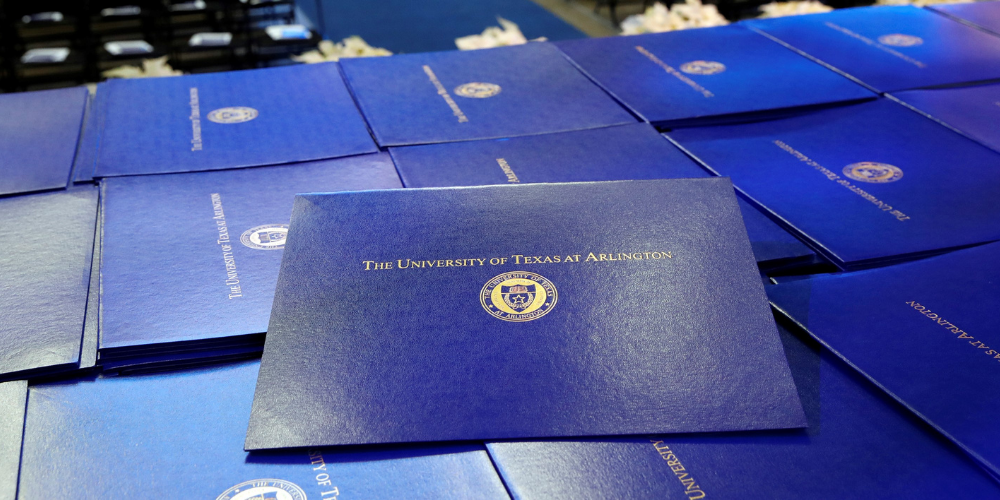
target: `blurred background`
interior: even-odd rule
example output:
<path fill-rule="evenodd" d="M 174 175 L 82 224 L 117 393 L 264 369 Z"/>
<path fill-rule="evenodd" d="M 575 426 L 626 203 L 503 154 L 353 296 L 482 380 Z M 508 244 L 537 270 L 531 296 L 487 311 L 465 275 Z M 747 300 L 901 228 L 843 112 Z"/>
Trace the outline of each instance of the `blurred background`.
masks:
<path fill-rule="evenodd" d="M 834 0 L 770 3 L 760 0 L 695 0 L 659 4 L 646 0 L 153 0 L 0 0 L 0 93 L 72 86 L 118 77 L 168 76 L 333 60 L 350 57 L 475 48 L 521 43 L 535 39 L 557 40 L 682 29 L 723 24 L 747 18 L 793 14 L 872 4 L 870 0 Z M 890 4 L 911 3 L 907 0 L 878 0 Z"/>

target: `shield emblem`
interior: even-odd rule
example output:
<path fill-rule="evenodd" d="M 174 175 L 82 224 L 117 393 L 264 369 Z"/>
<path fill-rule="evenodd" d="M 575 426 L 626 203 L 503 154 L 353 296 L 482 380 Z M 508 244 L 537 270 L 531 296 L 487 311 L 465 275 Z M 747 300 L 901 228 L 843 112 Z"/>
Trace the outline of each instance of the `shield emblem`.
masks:
<path fill-rule="evenodd" d="M 266 231 L 257 234 L 262 244 L 266 244 L 279 243 L 285 240 L 286 236 L 286 233 L 282 231 Z"/>
<path fill-rule="evenodd" d="M 523 285 L 501 286 L 501 295 L 505 303 L 513 310 L 518 311 L 526 309 L 534 300 L 536 291 L 535 285 Z"/>

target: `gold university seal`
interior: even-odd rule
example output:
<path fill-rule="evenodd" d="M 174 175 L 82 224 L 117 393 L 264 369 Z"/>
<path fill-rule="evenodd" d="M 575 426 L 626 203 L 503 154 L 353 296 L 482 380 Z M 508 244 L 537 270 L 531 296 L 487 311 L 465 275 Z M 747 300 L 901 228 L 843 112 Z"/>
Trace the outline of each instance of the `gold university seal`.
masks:
<path fill-rule="evenodd" d="M 920 45 L 924 42 L 920 37 L 902 34 L 888 34 L 878 37 L 878 42 L 885 45 L 900 47 L 907 47 Z"/>
<path fill-rule="evenodd" d="M 501 87 L 498 85 L 490 83 L 476 82 L 471 82 L 459 86 L 454 89 L 454 93 L 459 96 L 469 98 L 486 98 L 494 96 L 500 93 Z"/>
<path fill-rule="evenodd" d="M 875 162 L 857 162 L 844 167 L 843 172 L 846 176 L 854 180 L 869 183 L 884 183 L 895 182 L 902 178 L 903 174 L 901 169 L 893 165 Z"/>
<path fill-rule="evenodd" d="M 480 296 L 482 305 L 487 312 L 498 319 L 513 322 L 523 322 L 535 320 L 547 314 L 556 304 L 558 297 L 554 284 L 546 278 L 536 273 L 520 271 L 512 271 L 495 276 L 486 283 L 482 289 Z"/>
<path fill-rule="evenodd" d="M 288 231 L 288 225 L 282 224 L 272 224 L 259 226 L 249 229 L 243 233 L 240 238 L 241 243 L 249 248 L 263 250 L 280 250 L 284 248 Z"/>
<path fill-rule="evenodd" d="M 724 64 L 713 61 L 696 60 L 682 64 L 680 67 L 681 71 L 689 74 L 702 75 L 710 75 L 723 72 L 726 68 Z"/>
<path fill-rule="evenodd" d="M 246 122 L 254 119 L 259 115 L 256 109 L 248 107 L 227 107 L 211 111 L 207 116 L 208 120 L 216 123 L 225 124 L 229 124 Z"/>

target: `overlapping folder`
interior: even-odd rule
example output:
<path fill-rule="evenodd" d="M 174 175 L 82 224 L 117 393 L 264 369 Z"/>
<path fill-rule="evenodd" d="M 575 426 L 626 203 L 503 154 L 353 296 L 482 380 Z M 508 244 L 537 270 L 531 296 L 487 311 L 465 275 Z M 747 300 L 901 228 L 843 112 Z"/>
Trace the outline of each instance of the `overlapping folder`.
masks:
<path fill-rule="evenodd" d="M 93 185 L 62 191 L 0 199 L 0 232 L 6 239 L 0 258 L 0 273 L 3 277 L 0 298 L 0 380 L 45 375 L 79 368 L 91 272 L 93 245 L 98 203 L 98 191 Z"/>
<path fill-rule="evenodd" d="M 573 66 L 554 45 L 547 43 L 532 43 L 524 45 L 465 52 L 458 51 L 399 55 L 388 58 L 349 59 L 341 62 L 344 75 L 380 146 L 393 146 L 508 137 L 594 128 L 636 122 L 635 118 Z"/>
<path fill-rule="evenodd" d="M 12 500 L 16 498 L 18 475 L 19 471 L 23 426 L 28 389 L 26 381 L 20 380 L 0 383 L 0 500 Z"/>
<path fill-rule="evenodd" d="M 760 499 L 851 498 L 869 495 L 888 498 L 939 498 L 951 496 L 958 487 L 968 498 L 1000 498 L 1000 489 L 993 478 L 950 443 L 828 351 L 801 340 L 781 328 L 785 348 L 810 425 L 805 430 L 688 436 L 676 435 L 594 440 L 495 442 L 486 445 L 511 494 L 517 499 L 575 499 L 613 496 L 617 498 L 661 498 L 682 500 L 720 498 Z"/>
<path fill-rule="evenodd" d="M 914 6 L 879 6 L 843 9 L 824 14 L 751 20 L 746 24 L 850 76 L 880 92 L 887 92 L 928 87 L 972 83 L 1000 78 L 1000 67 L 995 63 L 1000 57 L 1000 38 L 945 16 Z"/>
<path fill-rule="evenodd" d="M 481 444 L 374 450 L 342 450 L 314 448 L 267 454 L 247 454 L 241 449 L 258 366 L 256 360 L 216 367 L 154 375 L 111 377 L 31 386 L 24 426 L 24 438 L 19 487 L 19 498 L 130 498 L 146 496 L 153 490 L 161 498 L 260 499 L 400 498 L 404 497 L 505 499 L 506 491 Z M 52 481 L 53 470 L 58 471 L 63 480 Z M 0 440 L 0 451 L 7 446 Z"/>
<path fill-rule="evenodd" d="M 1000 390 L 1000 318 L 996 315 L 1000 304 L 1000 264 L 1000 244 L 995 243 L 917 262 L 860 273 L 795 281 L 773 287 L 770 296 L 776 306 L 864 375 L 965 450 L 996 475 L 1000 477 L 1000 404 L 991 395 Z"/>
<path fill-rule="evenodd" d="M 933 5 L 929 5 L 928 8 L 938 12 L 958 19 L 994 33 L 1000 35 L 1000 5 L 992 2 L 972 2 L 970 3 L 964 3 Z"/>
<path fill-rule="evenodd" d="M 376 152 L 376 147 L 341 77 L 336 62 L 166 78 L 109 81 L 98 95 L 104 94 L 103 115 L 95 176 L 102 177 L 213 170 L 318 160 Z"/>
<path fill-rule="evenodd" d="M 93 92 L 88 95 L 87 104 L 82 126 L 79 132 L 80 136 L 75 159 L 73 165 L 73 183 L 93 183 L 97 162 L 97 157 L 100 145 L 100 139 L 103 128 L 105 114 L 104 109 L 108 83 L 103 82 L 94 86 Z"/>
<path fill-rule="evenodd" d="M 24 93 L 0 94 L 0 195 L 6 195 L 66 188 L 73 165 L 87 98 L 87 90 L 83 88 L 62 89 Z"/>
<path fill-rule="evenodd" d="M 301 195 L 296 198 L 245 446 L 250 450 L 308 446 L 572 436 L 723 431 L 802 427 L 805 422 L 763 291 L 731 183 L 725 178 L 519 185 Z"/>
<path fill-rule="evenodd" d="M 387 153 L 283 166 L 182 174 L 112 178 L 103 181 L 103 226 L 100 360 L 105 369 L 208 361 L 259 354 L 262 347 L 295 193 L 307 191 L 339 191 L 399 188 L 400 182 Z"/>
<path fill-rule="evenodd" d="M 302 500 L 418 498 L 760 498 L 1000 498 L 1000 263 L 1000 56 L 999 3 L 861 8 L 676 32 L 376 58 L 166 78 L 109 81 L 90 87 L 0 96 L 0 500 L 137 497 Z"/>
<path fill-rule="evenodd" d="M 500 184 L 607 181 L 616 180 L 642 180 L 664 178 L 696 178 L 709 176 L 705 170 L 662 137 L 649 124 L 634 124 L 598 129 L 501 139 L 389 148 L 405 188 L 445 187 Z M 816 262 L 816 253 L 743 200 L 738 200 L 755 256 L 761 268 L 768 271 L 807 266 Z"/>
<path fill-rule="evenodd" d="M 943 124 L 995 150 L 1000 152 L 1000 130 L 996 125 L 1000 116 L 1000 84 L 954 88 L 917 90 L 893 93 L 892 97 L 917 110 L 939 121 Z"/>
<path fill-rule="evenodd" d="M 1000 239 L 1000 155 L 891 100 L 883 99 L 781 119 L 748 124 L 681 129 L 670 132 L 669 137 L 719 175 L 731 176 L 736 187 L 753 203 L 777 217 L 841 268 L 854 269 L 883 265 Z"/>
<path fill-rule="evenodd" d="M 875 94 L 841 75 L 741 25 L 622 37 L 598 38 L 558 42 L 557 46 L 591 78 L 645 120 L 658 126 L 671 127 L 765 118 L 769 115 L 787 113 L 798 107 L 813 107 L 836 102 L 875 98 Z"/>

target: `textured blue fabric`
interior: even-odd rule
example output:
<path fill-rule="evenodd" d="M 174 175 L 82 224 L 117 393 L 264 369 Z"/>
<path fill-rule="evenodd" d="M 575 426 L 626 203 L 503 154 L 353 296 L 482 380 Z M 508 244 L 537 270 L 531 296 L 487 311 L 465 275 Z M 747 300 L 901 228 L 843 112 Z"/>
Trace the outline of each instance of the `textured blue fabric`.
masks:
<path fill-rule="evenodd" d="M 100 378 L 67 383 L 32 386 L 29 394 L 20 485 L 20 499 L 80 498 L 143 498 L 153 493 L 157 498 L 237 499 L 261 498 L 311 500 L 342 498 L 387 499 L 409 498 L 500 499 L 508 497 L 482 445 L 364 450 L 303 449 L 283 453 L 249 454 L 240 449 L 247 423 L 258 362 L 248 362 L 199 370 L 156 375 Z M 51 471 L 58 470 L 63 480 L 54 481 Z"/>
<path fill-rule="evenodd" d="M 87 89 L 80 87 L 62 89 L 6 94 L 0 94 L 0 195 L 66 188 L 73 165 L 87 98 Z"/>
<path fill-rule="evenodd" d="M 344 59 L 341 63 L 345 77 L 380 146 L 394 146 L 508 137 L 586 129 L 637 122 L 635 118 L 570 63 L 554 45 L 547 43 L 530 43 L 525 45 L 462 52 L 456 51 L 375 58 Z M 463 91 L 470 87 L 484 91 L 477 93 Z"/>
<path fill-rule="evenodd" d="M 0 256 L 0 316 L 0 379 L 21 377 L 76 367 L 79 360 L 90 277 L 99 191 L 94 186 L 82 186 L 68 191 L 20 196 L 0 199 L 0 233 L 7 238 Z"/>
<path fill-rule="evenodd" d="M 1000 38 L 928 10 L 912 6 L 878 6 L 837 10 L 831 13 L 746 21 L 748 25 L 756 28 L 882 92 L 973 82 L 1000 78 Z"/>
<path fill-rule="evenodd" d="M 948 498 L 958 487 L 967 498 L 1000 499 L 1000 487 L 954 446 L 825 349 L 821 351 L 811 342 L 804 342 L 779 326 L 789 363 L 809 421 L 809 429 L 779 432 L 732 433 L 727 435 L 667 436 L 615 440 L 487 443 L 487 447 L 510 492 L 517 500 L 554 499 L 654 498 L 672 500 L 731 498 L 754 500 L 840 499 L 853 498 Z"/>
<path fill-rule="evenodd" d="M 728 178 L 411 189 L 297 196 L 275 299 L 246 447 L 256 449 L 321 445 L 763 429 L 798 427 L 805 424 Z M 506 273 L 529 273 L 535 281 L 513 282 L 505 292 Z M 533 306 L 520 316 L 502 308 L 520 299 Z M 386 261 L 393 269 L 375 269 Z"/>
<path fill-rule="evenodd" d="M 995 34 L 1000 34 L 1000 4 L 992 2 L 974 2 L 970 3 L 939 5 L 930 5 L 927 8 L 959 19 L 990 31 Z"/>
<path fill-rule="evenodd" d="M 104 105 L 104 126 L 100 135 L 96 177 L 216 170 L 317 160 L 377 152 L 376 147 L 341 77 L 336 62 L 162 78 L 112 80 L 107 85 Z M 220 114 L 234 109 L 243 112 L 235 116 Z"/>
<path fill-rule="evenodd" d="M 662 137 L 647 123 L 597 129 L 503 139 L 389 148 L 405 187 L 415 188 L 465 186 L 513 183 L 576 182 L 708 177 L 708 173 L 686 155 Z M 800 241 L 741 199 L 739 203 L 757 262 L 766 265 L 774 265 L 791 260 L 811 261 L 815 254 Z"/>
<path fill-rule="evenodd" d="M 282 251 L 251 246 L 240 238 L 259 226 L 288 224 L 294 194 L 317 189 L 337 191 L 402 187 L 387 153 L 273 167 L 169 175 L 112 178 L 104 180 L 104 239 L 102 251 L 102 303 L 100 345 L 102 356 L 117 349 L 147 347 L 174 342 L 194 342 L 264 333 L 266 328 Z M 152 355 L 165 354 L 158 348 Z"/>
<path fill-rule="evenodd" d="M 22 434 L 28 389 L 26 381 L 12 381 L 0 384 L 0 500 L 15 500 L 16 497 L 22 438 Z"/>
<path fill-rule="evenodd" d="M 952 248 L 1000 240 L 1000 155 L 891 100 L 883 99 L 793 117 L 748 124 L 672 130 L 668 135 L 717 174 L 731 177 L 735 186 L 750 200 L 769 211 L 843 268 L 862 268 L 923 256 Z M 869 167 L 889 176 L 868 178 L 864 175 Z"/>
<path fill-rule="evenodd" d="M 993 84 L 970 87 L 903 91 L 891 95 L 906 104 L 936 119 L 1000 153 L 1000 127 L 996 127 L 1000 118 L 1000 84 Z"/>
<path fill-rule="evenodd" d="M 1000 391 L 1000 288 L 1000 244 L 994 243 L 912 263 L 863 272 L 797 281 L 772 287 L 771 300 L 819 340 L 882 388 L 961 446 L 996 474 L 1000 474 L 1000 401 L 990 396 Z"/>
<path fill-rule="evenodd" d="M 622 37 L 613 37 L 562 42 L 555 44 L 596 82 L 645 120 L 660 126 L 669 127 L 727 120 L 745 120 L 779 110 L 845 101 L 876 98 L 875 94 L 841 75 L 741 25 Z"/>

